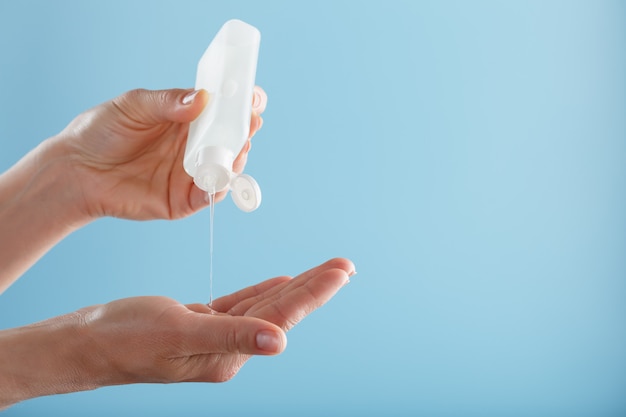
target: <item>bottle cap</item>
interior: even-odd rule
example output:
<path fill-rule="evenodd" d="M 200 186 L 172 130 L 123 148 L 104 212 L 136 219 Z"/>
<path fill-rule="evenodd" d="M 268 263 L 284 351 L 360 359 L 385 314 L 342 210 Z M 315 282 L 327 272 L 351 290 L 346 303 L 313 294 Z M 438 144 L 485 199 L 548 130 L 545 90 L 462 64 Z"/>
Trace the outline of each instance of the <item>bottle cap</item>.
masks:
<path fill-rule="evenodd" d="M 251 212 L 257 209 L 261 203 L 261 191 L 257 182 L 250 176 L 246 174 L 240 174 L 232 179 L 230 184 L 231 190 L 231 197 L 238 208 L 246 212 Z"/>

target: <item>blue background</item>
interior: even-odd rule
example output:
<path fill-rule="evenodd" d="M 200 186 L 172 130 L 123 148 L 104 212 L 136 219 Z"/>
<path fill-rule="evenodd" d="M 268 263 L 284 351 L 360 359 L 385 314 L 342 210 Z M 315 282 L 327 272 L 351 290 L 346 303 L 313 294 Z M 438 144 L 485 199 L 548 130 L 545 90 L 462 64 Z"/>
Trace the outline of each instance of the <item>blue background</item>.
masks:
<path fill-rule="evenodd" d="M 256 135 L 246 171 L 257 178 L 265 195 L 261 209 L 249 215 L 237 210 L 230 199 L 216 207 L 214 294 L 222 295 L 272 276 L 297 273 L 336 255 L 352 258 L 359 273 L 335 298 L 289 333 L 289 346 L 281 356 L 253 358 L 232 381 L 222 384 L 136 385 L 37 399 L 15 406 L 4 415 L 129 416 L 213 415 L 308 416 L 330 415 L 519 416 L 614 416 L 626 414 L 626 6 L 624 1 L 367 1 L 213 1 L 6 1 L 0 1 L 0 169 L 5 170 L 38 143 L 61 130 L 76 114 L 132 88 L 192 87 L 197 62 L 221 24 L 237 17 L 259 27 L 262 37 L 257 83 L 270 95 L 263 129 Z M 136 295 L 166 295 L 184 302 L 207 301 L 209 292 L 207 263 L 209 219 L 206 211 L 180 221 L 135 222 L 105 218 L 75 233 L 52 250 L 0 298 L 0 328 L 22 325 L 93 304 Z"/>

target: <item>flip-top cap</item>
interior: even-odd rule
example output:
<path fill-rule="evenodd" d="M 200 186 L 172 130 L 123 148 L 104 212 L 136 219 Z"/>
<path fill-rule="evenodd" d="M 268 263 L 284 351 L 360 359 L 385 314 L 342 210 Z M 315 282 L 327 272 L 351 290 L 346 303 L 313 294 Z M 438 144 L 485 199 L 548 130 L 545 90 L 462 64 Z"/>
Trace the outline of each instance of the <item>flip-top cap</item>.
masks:
<path fill-rule="evenodd" d="M 261 203 L 261 191 L 257 182 L 250 176 L 246 174 L 241 174 L 231 179 L 231 185 L 230 183 L 231 191 L 231 197 L 238 208 L 245 212 L 251 212 L 257 209 Z"/>

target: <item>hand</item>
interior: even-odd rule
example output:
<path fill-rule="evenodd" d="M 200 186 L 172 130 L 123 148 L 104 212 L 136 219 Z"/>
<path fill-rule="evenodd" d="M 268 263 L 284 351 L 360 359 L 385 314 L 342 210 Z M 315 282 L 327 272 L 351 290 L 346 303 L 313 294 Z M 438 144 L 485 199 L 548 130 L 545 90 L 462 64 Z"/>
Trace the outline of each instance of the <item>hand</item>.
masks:
<path fill-rule="evenodd" d="M 84 113 L 76 118 L 63 132 L 41 143 L 7 171 L 0 175 L 0 248 L 0 293 L 6 289 L 47 251 L 64 237 L 102 215 L 131 219 L 172 219 L 187 216 L 208 205 L 207 194 L 196 187 L 191 177 L 184 171 L 182 162 L 189 123 L 199 115 L 210 98 L 204 90 L 194 95 L 188 90 L 168 90 L 158 91 L 134 90 Z M 266 94 L 257 86 L 254 96 L 250 132 L 250 139 L 262 124 L 261 114 L 266 104 Z M 232 166 L 235 172 L 242 172 L 250 147 L 249 140 Z M 216 202 L 223 198 L 224 193 L 217 193 Z"/>
<path fill-rule="evenodd" d="M 90 110 L 76 118 L 57 138 L 63 144 L 70 161 L 71 175 L 77 182 L 76 192 L 80 195 L 85 213 L 92 218 L 107 216 L 139 220 L 152 219 L 173 219 L 187 216 L 208 205 L 207 194 L 195 186 L 192 179 L 183 169 L 183 159 L 189 123 L 198 117 L 210 98 L 204 89 L 197 92 L 173 89 L 160 91 L 134 90 Z M 266 94 L 256 86 L 254 96 L 250 132 L 250 139 L 262 125 L 260 114 L 265 110 Z M 243 170 L 250 147 L 249 140 L 233 164 L 233 170 L 238 173 Z M 221 200 L 225 193 L 217 193 L 216 201 Z"/>
<path fill-rule="evenodd" d="M 345 284 L 354 272 L 354 265 L 348 259 L 336 258 L 295 277 L 278 277 L 215 300 L 211 307 L 203 304 L 184 305 L 165 297 L 141 297 L 118 300 L 104 305 L 89 307 L 72 314 L 30 326 L 0 332 L 0 370 L 0 407 L 37 396 L 96 388 L 101 386 L 145 382 L 163 383 L 189 381 L 221 382 L 232 378 L 252 355 L 270 355 L 282 352 L 286 345 L 285 332 L 327 301 Z"/>

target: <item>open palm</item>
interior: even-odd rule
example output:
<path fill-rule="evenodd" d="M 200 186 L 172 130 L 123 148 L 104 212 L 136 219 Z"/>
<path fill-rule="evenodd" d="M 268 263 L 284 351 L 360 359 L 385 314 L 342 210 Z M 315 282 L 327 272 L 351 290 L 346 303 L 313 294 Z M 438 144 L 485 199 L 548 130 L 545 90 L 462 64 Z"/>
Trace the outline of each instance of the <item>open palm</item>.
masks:
<path fill-rule="evenodd" d="M 286 345 L 284 334 L 306 316 L 329 300 L 348 280 L 355 269 L 351 261 L 337 257 L 294 278 L 284 276 L 271 279 L 215 300 L 211 307 L 204 304 L 184 305 L 165 297 L 138 297 L 119 300 L 105 305 L 83 309 L 88 335 L 97 343 L 92 352 L 99 358 L 108 358 L 106 368 L 118 370 L 113 376 L 110 372 L 99 373 L 116 379 L 103 381 L 103 385 L 143 382 L 169 382 L 192 381 L 219 382 L 232 378 L 253 354 L 279 354 Z M 259 332 L 275 336 L 269 346 L 259 345 Z"/>

